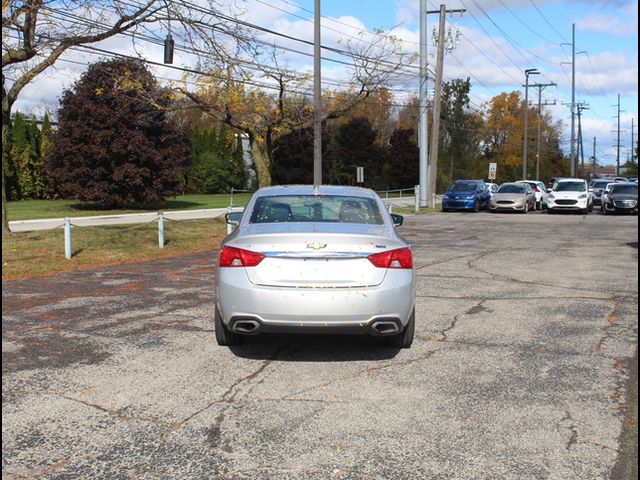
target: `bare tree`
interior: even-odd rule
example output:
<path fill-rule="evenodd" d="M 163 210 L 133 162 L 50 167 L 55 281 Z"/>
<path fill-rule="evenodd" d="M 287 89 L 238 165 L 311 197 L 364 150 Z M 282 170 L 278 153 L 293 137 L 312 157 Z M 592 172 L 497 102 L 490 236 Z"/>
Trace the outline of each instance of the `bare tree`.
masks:
<path fill-rule="evenodd" d="M 198 85 L 193 91 L 183 88 L 178 89 L 199 108 L 219 120 L 247 135 L 260 186 L 271 185 L 270 166 L 275 141 L 279 135 L 312 126 L 313 114 L 311 74 L 295 72 L 279 63 L 277 47 L 255 49 L 253 59 L 243 59 L 238 55 L 228 55 L 226 66 L 211 69 L 208 75 L 201 75 L 196 78 Z M 323 99 L 323 120 L 341 117 L 367 98 L 373 92 L 382 88 L 402 72 L 413 57 L 402 52 L 400 43 L 391 36 L 378 32 L 372 36 L 347 43 L 344 49 L 326 49 L 331 53 L 345 56 L 350 59 L 350 77 L 344 81 L 344 87 L 325 92 Z"/>

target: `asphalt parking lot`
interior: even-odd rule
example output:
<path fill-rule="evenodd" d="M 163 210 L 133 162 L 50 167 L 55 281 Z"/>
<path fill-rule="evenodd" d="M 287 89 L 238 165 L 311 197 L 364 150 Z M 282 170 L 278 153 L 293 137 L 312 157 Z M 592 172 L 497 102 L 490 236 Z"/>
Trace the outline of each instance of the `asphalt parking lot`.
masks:
<path fill-rule="evenodd" d="M 385 349 L 380 339 L 366 337 L 300 336 L 251 337 L 246 344 L 232 349 L 216 346 L 213 329 L 215 251 L 166 260 L 131 264 L 2 283 L 2 478 L 221 479 L 615 479 L 624 462 L 622 434 L 630 392 L 627 384 L 637 351 L 638 301 L 638 218 L 634 216 L 503 214 L 476 213 L 437 213 L 408 218 L 400 232 L 413 244 L 418 278 L 416 338 L 410 350 Z"/>

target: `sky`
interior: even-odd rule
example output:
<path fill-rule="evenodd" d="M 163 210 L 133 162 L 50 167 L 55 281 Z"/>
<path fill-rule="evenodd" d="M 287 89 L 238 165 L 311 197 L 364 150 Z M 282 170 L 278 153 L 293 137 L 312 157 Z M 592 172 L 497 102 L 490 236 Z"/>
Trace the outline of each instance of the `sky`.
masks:
<path fill-rule="evenodd" d="M 466 13 L 446 15 L 447 29 L 457 41 L 445 56 L 444 81 L 470 77 L 472 106 L 479 110 L 491 98 L 503 92 L 520 91 L 524 97 L 525 69 L 536 68 L 541 74 L 529 76 L 529 83 L 556 83 L 542 90 L 543 108 L 563 125 L 563 150 L 570 151 L 571 54 L 572 24 L 575 24 L 576 56 L 576 103 L 582 104 L 582 129 L 586 163 L 591 155 L 595 138 L 598 164 L 615 165 L 617 149 L 618 95 L 620 99 L 621 163 L 625 162 L 631 151 L 632 131 L 635 144 L 638 137 L 638 2 L 623 0 L 450 0 L 446 7 L 453 10 L 464 9 Z M 404 52 L 416 54 L 419 50 L 419 22 L 420 0 L 321 0 L 322 26 L 322 44 L 339 47 L 376 29 L 389 31 L 398 38 Z M 243 20 L 289 36 L 312 41 L 314 0 L 218 0 L 233 2 Z M 88 62 L 99 59 L 83 57 L 76 52 L 65 55 L 65 60 L 48 71 L 22 93 L 16 109 L 30 113 L 55 108 L 63 88 L 70 88 Z M 399 104 L 418 92 L 417 61 L 411 73 L 392 88 Z M 322 62 L 323 84 L 346 78 L 347 68 L 342 64 Z M 311 72 L 313 59 L 288 52 L 281 52 L 288 67 L 298 71 Z M 313 52 L 311 47 L 264 32 L 261 38 L 300 51 Z M 428 14 L 427 19 L 429 38 L 428 51 L 430 68 L 434 67 L 436 48 L 430 40 L 438 22 L 438 14 Z M 162 62 L 162 46 L 142 45 L 134 53 Z M 110 50 L 132 53 L 130 39 L 112 39 L 101 46 Z M 179 74 L 154 66 L 156 74 L 162 79 L 177 78 Z M 175 64 L 187 65 L 194 61 L 177 51 Z M 538 88 L 529 88 L 529 100 L 538 103 Z M 429 1 L 426 8 L 431 11 L 439 10 L 439 2 Z"/>

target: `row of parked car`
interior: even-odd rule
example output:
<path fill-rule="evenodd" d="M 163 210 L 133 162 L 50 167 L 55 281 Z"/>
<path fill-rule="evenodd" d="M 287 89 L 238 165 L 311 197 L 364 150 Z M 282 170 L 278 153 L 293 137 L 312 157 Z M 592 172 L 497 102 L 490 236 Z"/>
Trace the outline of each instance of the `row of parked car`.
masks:
<path fill-rule="evenodd" d="M 456 180 L 443 196 L 442 210 L 446 212 L 456 210 L 477 211 L 484 209 L 494 212 L 511 211 L 525 213 L 536 210 L 545 210 L 549 213 L 564 211 L 577 212 L 585 214 L 592 212 L 595 205 L 600 206 L 602 214 L 622 212 L 638 214 L 638 183 L 622 177 L 595 179 L 590 182 L 579 178 L 556 178 L 547 186 L 542 181 L 524 180 L 500 184 L 488 183 L 481 180 Z"/>

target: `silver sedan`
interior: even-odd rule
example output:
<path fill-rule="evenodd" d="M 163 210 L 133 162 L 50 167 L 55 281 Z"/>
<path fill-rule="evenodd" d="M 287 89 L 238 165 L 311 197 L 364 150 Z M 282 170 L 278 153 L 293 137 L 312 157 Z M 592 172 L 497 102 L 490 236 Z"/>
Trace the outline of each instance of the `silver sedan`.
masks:
<path fill-rule="evenodd" d="M 503 183 L 491 199 L 490 211 L 494 212 L 501 211 L 518 211 L 525 214 L 535 209 L 536 197 L 529 183 Z"/>
<path fill-rule="evenodd" d="M 239 219 L 228 213 L 227 222 L 238 225 L 232 233 L 224 239 L 219 253 L 215 321 L 216 337 L 219 345 L 233 345 L 241 342 L 245 335 L 276 332 L 292 333 L 361 333 L 384 336 L 388 345 L 395 348 L 410 348 L 414 334 L 415 310 L 415 276 L 412 251 L 407 243 L 396 231 L 396 226 L 402 223 L 402 216 L 389 214 L 380 198 L 371 190 L 352 187 L 330 186 L 289 186 L 264 188 L 255 193 Z"/>

